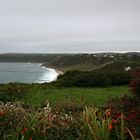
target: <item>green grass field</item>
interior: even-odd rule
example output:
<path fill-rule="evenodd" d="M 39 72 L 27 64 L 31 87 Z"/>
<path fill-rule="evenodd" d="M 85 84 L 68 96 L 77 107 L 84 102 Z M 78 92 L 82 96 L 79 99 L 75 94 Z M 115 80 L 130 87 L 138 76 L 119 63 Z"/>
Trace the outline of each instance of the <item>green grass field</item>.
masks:
<path fill-rule="evenodd" d="M 116 97 L 121 97 L 124 95 L 131 95 L 127 86 L 120 86 L 105 88 L 68 88 L 58 89 L 51 87 L 39 87 L 35 86 L 35 87 L 30 86 L 25 95 L 21 100 L 23 102 L 28 105 L 33 106 L 39 106 L 43 104 L 44 102 L 48 100 L 49 101 L 51 105 L 55 105 L 57 103 L 67 100 L 71 99 L 74 100 L 78 102 L 83 102 L 87 104 L 101 106 L 105 105 L 105 104 L 111 97 L 115 98 Z"/>

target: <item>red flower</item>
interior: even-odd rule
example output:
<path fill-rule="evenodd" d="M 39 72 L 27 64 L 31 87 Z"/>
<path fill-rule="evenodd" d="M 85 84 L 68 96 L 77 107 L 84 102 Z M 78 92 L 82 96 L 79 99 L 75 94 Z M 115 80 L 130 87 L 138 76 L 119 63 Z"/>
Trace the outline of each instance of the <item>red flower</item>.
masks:
<path fill-rule="evenodd" d="M 28 129 L 29 128 L 23 128 L 21 131 L 21 135 L 24 135 Z"/>
<path fill-rule="evenodd" d="M 131 114 L 129 114 L 128 118 L 131 119 L 135 119 L 135 115 Z"/>
<path fill-rule="evenodd" d="M 108 129 L 109 129 L 110 132 L 113 128 L 113 126 L 114 125 L 110 124 Z"/>
<path fill-rule="evenodd" d="M 117 120 L 113 119 L 112 122 L 113 123 L 117 123 Z"/>
<path fill-rule="evenodd" d="M 29 139 L 29 140 L 33 140 L 31 136 Z"/>
<path fill-rule="evenodd" d="M 4 112 L 0 111 L 0 116 L 2 116 L 6 114 L 6 112 Z"/>
<path fill-rule="evenodd" d="M 122 118 L 122 116 L 120 114 L 118 115 L 113 116 L 113 118 L 120 119 L 118 118 Z"/>

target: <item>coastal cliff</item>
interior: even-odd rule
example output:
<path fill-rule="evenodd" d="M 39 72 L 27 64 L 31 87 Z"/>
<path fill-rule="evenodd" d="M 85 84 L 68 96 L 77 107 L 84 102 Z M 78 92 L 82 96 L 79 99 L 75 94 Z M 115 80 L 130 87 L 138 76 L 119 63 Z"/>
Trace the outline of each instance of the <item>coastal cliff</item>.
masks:
<path fill-rule="evenodd" d="M 6 54 L 0 54 L 0 62 L 20 62 L 41 63 L 46 67 L 55 69 L 57 72 L 62 74 L 64 72 L 70 70 L 80 70 L 84 71 L 97 70 L 126 70 L 124 69 L 128 67 L 133 68 L 140 67 L 140 53 L 134 52 L 130 52 L 132 53 L 100 53 L 80 54 L 16 54 L 12 53 Z"/>

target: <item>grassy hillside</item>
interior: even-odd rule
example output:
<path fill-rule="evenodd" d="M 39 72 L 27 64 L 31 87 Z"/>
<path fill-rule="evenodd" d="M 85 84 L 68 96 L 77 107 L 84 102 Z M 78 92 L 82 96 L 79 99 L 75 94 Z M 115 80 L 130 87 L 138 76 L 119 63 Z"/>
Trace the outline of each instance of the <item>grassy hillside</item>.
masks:
<path fill-rule="evenodd" d="M 54 68 L 65 71 L 70 70 L 94 70 L 98 69 L 111 70 L 124 70 L 124 68 L 129 66 L 129 67 L 133 68 L 140 67 L 140 53 L 127 53 L 123 54 L 115 53 L 100 53 L 96 54 L 0 54 L 0 62 L 27 62 L 40 63 L 44 63 L 45 66 L 49 67 Z"/>
<path fill-rule="evenodd" d="M 140 67 L 140 56 L 139 52 L 138 54 L 133 53 L 127 54 L 118 54 L 114 53 L 109 54 L 107 53 L 104 53 L 100 54 L 79 54 L 64 56 L 55 57 L 51 60 L 44 64 L 47 66 L 48 66 L 60 69 L 61 70 L 67 71 L 68 70 L 85 70 L 83 71 L 92 70 L 98 70 L 100 69 L 113 71 L 111 70 L 125 70 L 125 67 L 129 67 L 133 68 Z"/>
<path fill-rule="evenodd" d="M 75 103 L 83 103 L 91 105 L 103 106 L 111 97 L 115 98 L 116 97 L 121 97 L 124 95 L 130 95 L 130 93 L 127 86 L 116 86 L 118 87 L 100 88 L 64 88 L 60 89 L 52 88 L 46 87 L 48 88 L 36 87 L 30 87 L 27 92 L 21 100 L 22 101 L 26 104 L 32 106 L 39 106 L 43 104 L 48 100 L 51 104 L 52 105 L 63 102 L 67 102 L 68 100 L 72 100 L 77 102 Z"/>
<path fill-rule="evenodd" d="M 116 97 L 121 97 L 125 95 L 130 95 L 130 92 L 128 86 L 112 86 L 104 88 L 98 87 L 86 87 L 88 88 L 80 87 L 55 87 L 54 84 L 24 84 L 14 83 L 10 83 L 8 84 L 0 85 L 0 101 L 6 101 L 4 102 L 11 101 L 13 102 L 18 101 L 22 101 L 25 105 L 32 106 L 40 106 L 42 105 L 48 100 L 53 106 L 59 103 L 71 100 L 69 101 L 75 101 L 80 104 L 83 103 L 88 105 L 92 105 L 103 106 L 111 97 L 115 98 Z"/>

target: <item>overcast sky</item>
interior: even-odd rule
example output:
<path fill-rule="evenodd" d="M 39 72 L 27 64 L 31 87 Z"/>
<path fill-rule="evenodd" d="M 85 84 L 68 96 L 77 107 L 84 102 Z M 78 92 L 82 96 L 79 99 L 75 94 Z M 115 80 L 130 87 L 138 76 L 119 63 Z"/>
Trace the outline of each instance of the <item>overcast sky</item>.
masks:
<path fill-rule="evenodd" d="M 28 52 L 41 53 L 39 52 L 48 53 L 58 53 L 69 52 L 67 53 L 76 52 L 83 52 L 116 51 L 140 51 L 140 0 L 0 0 L 0 53 L 15 52 Z"/>

